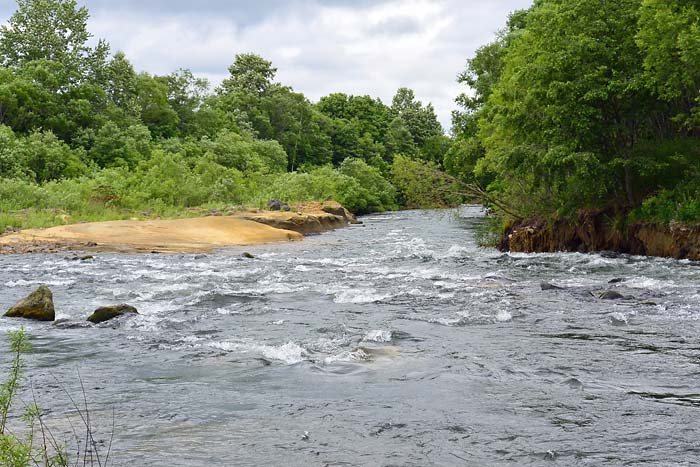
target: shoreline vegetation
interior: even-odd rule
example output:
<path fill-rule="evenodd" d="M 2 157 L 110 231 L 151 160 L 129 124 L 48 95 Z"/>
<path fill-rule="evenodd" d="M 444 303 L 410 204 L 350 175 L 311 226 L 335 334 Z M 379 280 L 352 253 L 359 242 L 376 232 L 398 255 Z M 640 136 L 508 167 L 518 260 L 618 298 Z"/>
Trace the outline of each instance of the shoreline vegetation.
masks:
<path fill-rule="evenodd" d="M 454 149 L 446 160 L 447 171 L 462 180 L 478 182 L 495 202 L 487 203 L 498 220 L 492 222 L 501 249 L 530 252 L 611 250 L 639 254 L 699 259 L 700 189 L 700 5 L 680 0 L 622 0 L 608 3 L 591 0 L 538 0 L 529 8 L 513 12 L 495 40 L 478 50 L 458 79 L 472 90 L 459 97 L 453 125 Z"/>
<path fill-rule="evenodd" d="M 276 79 L 277 68 L 262 56 L 244 52 L 234 57 L 227 77 L 216 87 L 184 68 L 162 76 L 136 71 L 122 51 L 112 51 L 105 40 L 93 38 L 87 28 L 88 10 L 73 0 L 17 0 L 17 10 L 0 28 L 0 231 L 15 235 L 22 230 L 92 222 L 187 218 L 248 208 L 263 208 L 270 198 L 295 204 L 335 200 L 357 215 L 409 208 L 440 208 L 478 201 L 490 209 L 493 244 L 516 251 L 613 249 L 686 258 L 695 247 L 693 232 L 700 223 L 700 73 L 700 9 L 680 0 L 623 0 L 602 5 L 594 0 L 538 0 L 529 9 L 514 11 L 494 40 L 477 50 L 457 79 L 470 90 L 458 97 L 449 137 L 438 121 L 432 104 L 421 102 L 410 88 L 400 87 L 389 104 L 374 97 L 332 93 L 315 102 Z M 595 225 L 604 225 L 606 241 L 590 241 L 579 225 L 581 216 L 601 212 Z M 513 233 L 529 232 L 536 225 L 540 234 L 512 242 Z"/>
<path fill-rule="evenodd" d="M 17 10 L 0 28 L 0 233 L 89 222 L 198 217 L 216 209 L 221 212 L 264 207 L 271 198 L 294 204 L 335 200 L 357 215 L 406 208 L 458 206 L 464 199 L 453 180 L 443 172 L 445 156 L 453 149 L 453 138 L 446 136 L 432 105 L 422 103 L 411 89 L 401 87 L 388 105 L 375 97 L 332 93 L 314 102 L 276 79 L 277 69 L 263 57 L 245 52 L 234 57 L 227 78 L 216 87 L 184 68 L 162 76 L 136 71 L 122 51 L 111 51 L 108 42 L 93 37 L 87 29 L 88 11 L 74 0 L 17 0 Z"/>

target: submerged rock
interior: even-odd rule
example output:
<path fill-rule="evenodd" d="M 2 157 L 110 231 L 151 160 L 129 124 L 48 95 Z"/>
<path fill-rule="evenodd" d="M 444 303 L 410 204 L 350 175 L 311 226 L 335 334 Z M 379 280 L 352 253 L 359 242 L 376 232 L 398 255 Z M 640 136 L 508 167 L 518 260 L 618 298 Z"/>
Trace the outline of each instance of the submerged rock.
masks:
<path fill-rule="evenodd" d="M 625 297 L 621 294 L 619 292 L 613 291 L 605 291 L 599 295 L 599 298 L 603 300 L 613 300 L 624 299 Z"/>
<path fill-rule="evenodd" d="M 55 321 L 55 311 L 52 293 L 47 286 L 42 285 L 35 291 L 25 298 L 22 299 L 9 309 L 5 316 L 12 318 L 22 318 L 43 321 Z"/>
<path fill-rule="evenodd" d="M 63 319 L 54 321 L 53 326 L 58 329 L 81 329 L 86 328 L 92 326 L 88 323 L 83 321 L 74 321 L 67 319 Z"/>
<path fill-rule="evenodd" d="M 564 288 L 545 282 L 543 282 L 539 285 L 541 286 L 541 290 L 545 291 L 554 290 L 561 290 Z"/>
<path fill-rule="evenodd" d="M 267 205 L 267 209 L 271 211 L 291 211 L 291 210 L 290 206 L 286 203 L 276 199 L 273 199 L 269 201 Z"/>
<path fill-rule="evenodd" d="M 95 324 L 96 324 L 110 320 L 120 316 L 131 314 L 139 314 L 135 307 L 125 304 L 120 304 L 118 305 L 113 305 L 101 307 L 94 311 L 92 315 L 87 320 Z"/>

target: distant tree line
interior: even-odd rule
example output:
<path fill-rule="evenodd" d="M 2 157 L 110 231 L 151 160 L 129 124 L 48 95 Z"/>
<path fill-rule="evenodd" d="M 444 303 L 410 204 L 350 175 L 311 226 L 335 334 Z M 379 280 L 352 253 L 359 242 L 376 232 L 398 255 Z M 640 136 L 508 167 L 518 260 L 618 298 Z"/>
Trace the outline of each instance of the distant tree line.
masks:
<path fill-rule="evenodd" d="M 454 196 L 415 200 L 394 186 L 392 173 L 400 174 L 401 183 L 426 183 L 422 171 L 439 171 L 453 140 L 445 135 L 431 104 L 422 104 L 411 89 L 400 88 L 389 106 L 370 96 L 332 94 L 315 103 L 276 80 L 277 70 L 270 61 L 253 54 L 238 54 L 229 68 L 230 75 L 216 88 L 184 68 L 163 77 L 136 71 L 123 52 L 111 53 L 107 41 L 94 41 L 87 27 L 89 11 L 72 0 L 17 0 L 18 9 L 0 29 L 0 193 L 6 196 L 0 207 L 6 210 L 49 208 L 79 211 L 95 200 L 110 199 L 109 207 L 131 209 L 154 203 L 182 207 L 212 203 L 259 203 L 264 196 L 285 195 L 300 198 L 343 198 L 359 211 L 391 209 L 404 205 L 417 206 L 442 206 L 459 202 Z M 53 196 L 62 190 L 84 201 L 69 207 Z M 364 187 L 360 181 L 383 180 L 380 194 L 376 184 Z M 77 194 L 75 180 L 92 187 Z M 321 187 L 310 184 L 311 179 L 324 181 Z M 20 222 L 13 218 L 5 218 L 4 225 Z M 19 190 L 32 196 L 12 196 Z"/>

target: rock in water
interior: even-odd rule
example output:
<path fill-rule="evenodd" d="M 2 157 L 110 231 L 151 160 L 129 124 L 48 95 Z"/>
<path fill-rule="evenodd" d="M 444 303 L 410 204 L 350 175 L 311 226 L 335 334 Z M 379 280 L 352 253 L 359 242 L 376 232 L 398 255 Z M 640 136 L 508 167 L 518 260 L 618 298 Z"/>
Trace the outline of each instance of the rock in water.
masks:
<path fill-rule="evenodd" d="M 613 300 L 624 299 L 625 297 L 621 294 L 619 292 L 613 291 L 607 291 L 600 294 L 598 298 L 605 300 Z"/>
<path fill-rule="evenodd" d="M 290 206 L 286 203 L 276 199 L 273 199 L 269 201 L 267 205 L 267 209 L 271 211 L 291 211 L 291 210 Z"/>
<path fill-rule="evenodd" d="M 543 291 L 556 290 L 562 290 L 562 287 L 557 286 L 550 283 L 544 282 L 543 282 L 540 284 L 542 292 Z"/>
<path fill-rule="evenodd" d="M 132 314 L 139 314 L 135 307 L 125 304 L 120 304 L 118 305 L 113 305 L 101 307 L 94 311 L 92 315 L 87 320 L 95 324 L 101 323 L 123 315 Z"/>
<path fill-rule="evenodd" d="M 242 257 L 249 259 L 255 259 L 255 256 L 252 254 L 248 252 L 244 252 L 242 255 Z"/>
<path fill-rule="evenodd" d="M 47 286 L 42 285 L 34 292 L 25 298 L 17 302 L 5 315 L 6 317 L 31 319 L 41 321 L 55 321 L 55 312 L 52 293 Z"/>

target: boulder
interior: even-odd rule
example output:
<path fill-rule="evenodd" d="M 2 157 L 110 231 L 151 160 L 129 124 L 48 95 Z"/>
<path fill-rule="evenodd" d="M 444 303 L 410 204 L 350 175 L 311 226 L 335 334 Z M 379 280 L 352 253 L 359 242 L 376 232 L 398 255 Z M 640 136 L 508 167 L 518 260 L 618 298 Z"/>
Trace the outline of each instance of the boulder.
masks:
<path fill-rule="evenodd" d="M 242 255 L 243 258 L 251 259 L 255 259 L 255 256 L 252 254 L 248 252 L 244 252 Z"/>
<path fill-rule="evenodd" d="M 273 199 L 269 201 L 267 205 L 267 209 L 271 211 L 291 211 L 291 210 L 290 206 L 286 203 L 276 199 Z"/>
<path fill-rule="evenodd" d="M 25 298 L 17 302 L 4 316 L 14 318 L 22 318 L 43 321 L 55 321 L 55 311 L 52 293 L 47 286 L 42 285 L 35 291 Z"/>
<path fill-rule="evenodd" d="M 139 314 L 135 307 L 125 304 L 116 305 L 104 306 L 97 309 L 92 314 L 87 320 L 95 324 L 101 323 L 121 316 L 128 315 Z"/>
<path fill-rule="evenodd" d="M 544 282 L 543 282 L 540 284 L 542 292 L 543 291 L 558 290 L 562 290 L 562 287 L 557 286 L 550 283 Z"/>
<path fill-rule="evenodd" d="M 621 294 L 620 293 L 615 291 L 610 290 L 604 292 L 599 295 L 599 298 L 605 300 L 613 300 L 624 299 L 625 297 Z"/>

